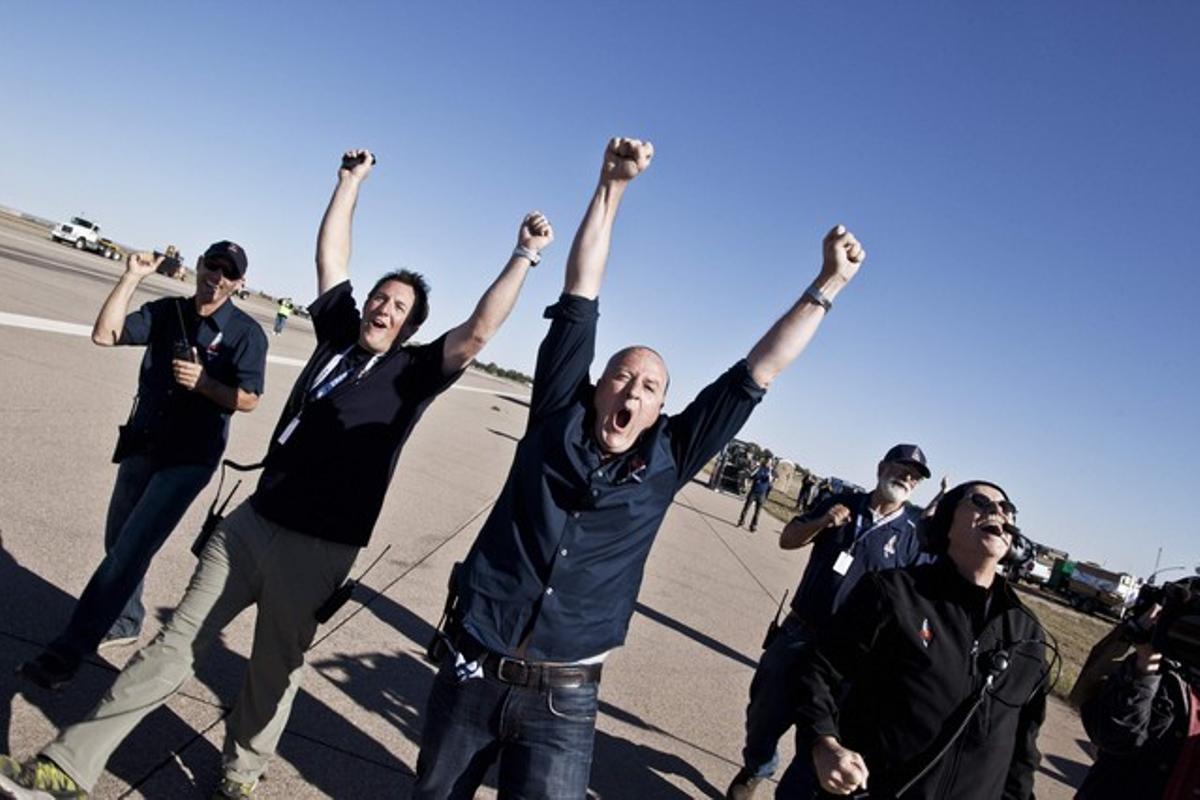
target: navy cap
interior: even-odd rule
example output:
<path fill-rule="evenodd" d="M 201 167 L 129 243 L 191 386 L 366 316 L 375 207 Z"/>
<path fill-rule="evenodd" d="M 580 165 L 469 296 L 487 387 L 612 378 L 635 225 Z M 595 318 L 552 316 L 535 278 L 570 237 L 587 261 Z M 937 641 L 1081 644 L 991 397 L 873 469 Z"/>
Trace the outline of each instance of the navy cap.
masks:
<path fill-rule="evenodd" d="M 207 261 L 221 261 L 233 268 L 231 273 L 226 270 L 226 275 L 232 279 L 238 279 L 245 275 L 248 266 L 248 262 L 245 250 L 235 243 L 224 240 L 211 244 L 202 257 Z"/>
<path fill-rule="evenodd" d="M 910 444 L 898 444 L 890 449 L 884 457 L 883 462 L 895 462 L 907 464 L 915 468 L 925 478 L 931 477 L 931 473 L 927 465 L 927 461 L 924 453 L 918 446 Z"/>

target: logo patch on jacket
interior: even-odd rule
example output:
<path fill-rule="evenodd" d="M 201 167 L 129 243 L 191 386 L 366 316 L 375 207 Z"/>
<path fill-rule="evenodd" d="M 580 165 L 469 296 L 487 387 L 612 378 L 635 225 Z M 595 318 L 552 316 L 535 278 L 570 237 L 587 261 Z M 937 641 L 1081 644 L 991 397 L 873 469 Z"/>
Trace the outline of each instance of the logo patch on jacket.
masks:
<path fill-rule="evenodd" d="M 918 637 L 922 642 L 927 650 L 934 638 L 934 634 L 930 626 L 928 618 L 925 618 L 919 631 L 918 632 Z"/>
<path fill-rule="evenodd" d="M 889 558 L 894 557 L 896 550 L 896 544 L 898 536 L 897 534 L 893 534 L 883 546 L 883 553 L 884 557 Z"/>

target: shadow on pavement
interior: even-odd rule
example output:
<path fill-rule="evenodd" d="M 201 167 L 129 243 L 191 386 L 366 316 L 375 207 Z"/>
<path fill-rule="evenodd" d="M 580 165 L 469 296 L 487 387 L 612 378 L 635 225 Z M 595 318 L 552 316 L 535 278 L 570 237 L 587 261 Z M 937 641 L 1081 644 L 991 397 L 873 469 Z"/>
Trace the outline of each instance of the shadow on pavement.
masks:
<path fill-rule="evenodd" d="M 1090 769 L 1090 765 L 1084 764 L 1055 755 L 1045 754 L 1039 767 L 1038 771 L 1073 789 L 1080 787 Z M 1054 768 L 1047 769 L 1047 763 Z"/>
<path fill-rule="evenodd" d="M 676 620 L 639 602 L 635 606 L 636 611 L 645 617 L 675 631 L 712 650 L 752 669 L 757 669 L 757 662 L 725 644 L 702 632 Z"/>

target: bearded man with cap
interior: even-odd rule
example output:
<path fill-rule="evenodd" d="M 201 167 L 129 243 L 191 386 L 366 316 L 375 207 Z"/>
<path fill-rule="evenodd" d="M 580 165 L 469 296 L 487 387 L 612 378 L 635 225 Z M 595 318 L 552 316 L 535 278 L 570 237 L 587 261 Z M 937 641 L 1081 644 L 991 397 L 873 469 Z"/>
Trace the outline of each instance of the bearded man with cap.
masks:
<path fill-rule="evenodd" d="M 764 651 L 751 684 L 742 767 L 727 790 L 727 799 L 744 800 L 753 797 L 760 784 L 773 775 L 778 765 L 777 743 L 792 725 L 794 717 L 793 687 L 794 671 L 803 651 L 818 635 L 858 581 L 869 572 L 913 565 L 923 559 L 917 530 L 923 509 L 906 502 L 917 485 L 930 476 L 925 455 L 917 445 L 899 443 L 888 451 L 877 466 L 877 485 L 871 493 L 854 491 L 831 495 L 806 513 L 794 518 L 781 533 L 779 547 L 790 550 L 812 545 L 808 563 L 779 632 Z M 776 797 L 811 797 L 813 781 L 810 761 L 804 757 L 794 760 L 781 779 Z"/>
<path fill-rule="evenodd" d="M 84 589 L 65 628 L 39 656 L 18 666 L 19 674 L 45 688 L 57 688 L 73 679 L 83 658 L 104 647 L 130 644 L 138 640 L 145 613 L 141 600 L 142 581 L 152 559 L 211 476 L 226 446 L 230 419 L 234 412 L 255 410 L 263 389 L 267 343 L 261 327 L 229 299 L 243 284 L 248 262 L 244 248 L 226 240 L 211 245 L 197 264 L 196 291 L 191 298 L 167 297 L 147 302 L 131 315 L 128 311 L 133 296 L 143 279 L 156 272 L 166 256 L 142 252 L 130 254 L 124 272 L 102 306 L 92 332 L 92 341 L 99 346 L 133 345 L 145 347 L 134 405 L 126 425 L 121 428 L 113 461 L 119 465 L 105 523 L 105 556 Z"/>

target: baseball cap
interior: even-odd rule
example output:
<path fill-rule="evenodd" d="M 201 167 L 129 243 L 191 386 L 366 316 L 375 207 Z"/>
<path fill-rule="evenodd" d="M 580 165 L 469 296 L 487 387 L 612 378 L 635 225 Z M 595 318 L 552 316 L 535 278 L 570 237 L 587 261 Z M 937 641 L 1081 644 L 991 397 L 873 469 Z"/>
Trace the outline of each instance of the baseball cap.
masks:
<path fill-rule="evenodd" d="M 917 445 L 909 444 L 898 444 L 890 449 L 885 455 L 883 461 L 904 463 L 912 466 L 926 478 L 930 477 L 931 473 L 927 465 L 927 461 L 924 453 Z"/>
<path fill-rule="evenodd" d="M 204 252 L 203 257 L 206 261 L 221 261 L 232 269 L 223 270 L 227 277 L 235 280 L 244 276 L 248 266 L 248 262 L 245 250 L 235 243 L 226 240 L 222 240 L 213 244 Z"/>

